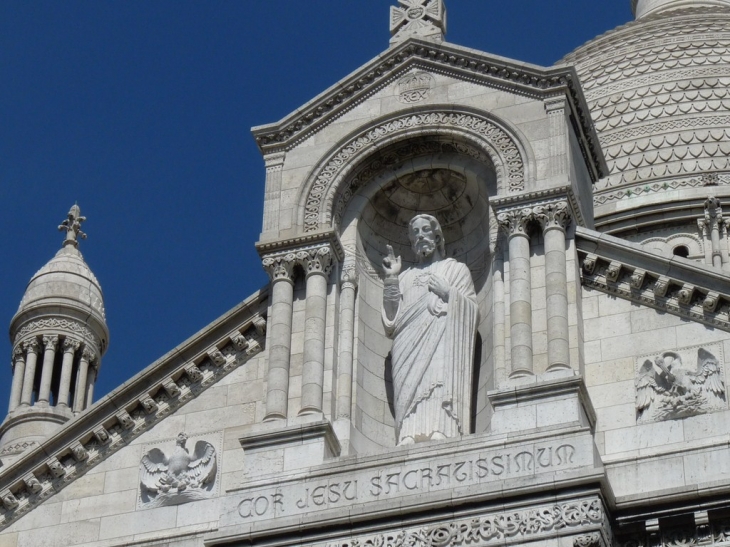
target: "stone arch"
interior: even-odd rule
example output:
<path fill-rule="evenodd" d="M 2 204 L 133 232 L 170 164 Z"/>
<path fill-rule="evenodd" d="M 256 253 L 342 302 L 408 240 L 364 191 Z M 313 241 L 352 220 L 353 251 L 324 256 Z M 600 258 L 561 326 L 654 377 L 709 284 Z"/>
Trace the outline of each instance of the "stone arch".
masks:
<path fill-rule="evenodd" d="M 314 169 L 300 192 L 297 223 L 304 233 L 314 232 L 324 226 L 330 226 L 337 220 L 335 196 L 344 196 L 345 200 L 356 192 L 358 181 L 365 182 L 363 177 L 352 177 L 353 171 L 363 167 L 363 163 L 375 152 L 400 142 L 405 142 L 418 137 L 449 138 L 466 148 L 471 148 L 476 153 L 486 155 L 496 170 L 498 195 L 523 191 L 527 182 L 531 181 L 534 171 L 532 157 L 527 146 L 519 136 L 516 129 L 484 112 L 469 109 L 441 106 L 395 115 L 375 122 L 363 130 L 345 139 Z"/>

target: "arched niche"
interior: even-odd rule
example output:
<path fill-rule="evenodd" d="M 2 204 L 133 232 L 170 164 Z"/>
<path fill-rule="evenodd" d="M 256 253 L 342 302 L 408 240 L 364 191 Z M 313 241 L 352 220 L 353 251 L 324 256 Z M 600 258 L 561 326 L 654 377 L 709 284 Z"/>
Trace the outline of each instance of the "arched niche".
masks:
<path fill-rule="evenodd" d="M 404 269 L 415 263 L 407 232 L 408 223 L 415 214 L 428 213 L 440 220 L 444 234 L 447 256 L 467 264 L 472 274 L 479 304 L 478 344 L 479 352 L 474 359 L 473 389 L 466 396 L 474 398 L 472 416 L 479 411 L 479 399 L 486 403 L 485 391 L 489 388 L 493 366 L 491 362 L 492 319 L 491 266 L 496 227 L 489 206 L 489 197 L 497 194 L 496 170 L 489 157 L 466 143 L 443 137 L 420 137 L 406 143 L 399 143 L 379 152 L 379 156 L 396 158 L 404 145 L 420 152 L 391 163 L 369 174 L 354 194 L 347 197 L 341 211 L 335 211 L 347 262 L 356 264 L 359 277 L 355 332 L 355 361 L 351 442 L 355 452 L 375 452 L 395 445 L 395 439 L 389 357 L 391 342 L 385 335 L 381 319 L 383 281 L 381 266 L 388 244 L 402 259 Z M 471 430 L 483 431 L 487 425 L 476 420 Z M 352 176 L 364 178 L 362 168 L 353 170 Z"/>

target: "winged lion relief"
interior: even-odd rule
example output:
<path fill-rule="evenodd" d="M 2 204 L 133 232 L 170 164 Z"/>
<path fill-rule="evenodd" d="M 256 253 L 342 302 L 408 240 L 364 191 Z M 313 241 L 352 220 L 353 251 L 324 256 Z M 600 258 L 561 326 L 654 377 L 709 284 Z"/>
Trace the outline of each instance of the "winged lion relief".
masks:
<path fill-rule="evenodd" d="M 146 507 L 157 507 L 175 505 L 211 497 L 217 473 L 217 457 L 215 447 L 210 443 L 203 440 L 196 442 L 192 455 L 186 446 L 189 437 L 184 433 L 180 433 L 177 438 L 175 447 L 167 453 L 157 448 L 152 448 L 142 458 L 140 466 L 141 500 Z"/>
<path fill-rule="evenodd" d="M 652 359 L 646 359 L 640 367 L 636 381 L 636 402 L 637 422 L 642 423 L 683 418 L 726 408 L 726 391 L 724 379 L 724 373 L 719 361 L 714 354 L 701 347 L 697 353 L 696 367 L 684 364 L 680 352 L 666 351 Z"/>

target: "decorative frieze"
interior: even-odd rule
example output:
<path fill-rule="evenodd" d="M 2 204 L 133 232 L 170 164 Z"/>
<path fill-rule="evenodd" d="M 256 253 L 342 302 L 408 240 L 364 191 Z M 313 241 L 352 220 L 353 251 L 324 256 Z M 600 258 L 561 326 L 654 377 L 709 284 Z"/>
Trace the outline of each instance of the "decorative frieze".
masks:
<path fill-rule="evenodd" d="M 616 547 L 686 547 L 690 546 L 727 547 L 730 543 L 730 520 L 721 520 L 713 521 L 696 518 L 694 526 L 659 526 L 658 518 L 656 527 L 641 534 L 625 535 L 617 538 Z"/>
<path fill-rule="evenodd" d="M 584 501 L 568 502 L 493 514 L 426 526 L 409 528 L 398 531 L 365 535 L 334 543 L 327 543 L 325 547 L 458 547 L 476 545 L 503 544 L 507 539 L 511 542 L 530 541 L 546 534 L 568 535 L 584 528 L 604 525 L 604 512 L 601 504 L 597 499 Z M 598 547 L 600 543 L 600 531 L 577 537 L 574 544 L 577 547 Z"/>
<path fill-rule="evenodd" d="M 87 343 L 92 343 L 98 351 L 101 347 L 100 341 L 96 335 L 84 325 L 76 321 L 68 319 L 49 318 L 47 319 L 39 319 L 27 323 L 14 335 L 14 343 L 17 343 L 40 331 L 58 330 L 60 332 L 72 332 Z M 34 342 L 32 338 L 29 342 Z"/>

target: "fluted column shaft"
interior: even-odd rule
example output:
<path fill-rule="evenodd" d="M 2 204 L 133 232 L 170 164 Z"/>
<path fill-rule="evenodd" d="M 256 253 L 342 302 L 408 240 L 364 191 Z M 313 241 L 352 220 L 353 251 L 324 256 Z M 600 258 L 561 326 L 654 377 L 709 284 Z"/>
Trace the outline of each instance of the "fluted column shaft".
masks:
<path fill-rule="evenodd" d="M 345 269 L 341 287 L 339 325 L 340 331 L 337 388 L 337 418 L 349 418 L 351 413 L 352 380 L 353 362 L 354 328 L 355 302 L 357 286 L 355 268 Z"/>
<path fill-rule="evenodd" d="M 267 380 L 266 419 L 286 419 L 288 402 L 293 298 L 293 271 L 296 261 L 295 254 L 288 254 L 267 256 L 263 260 L 263 264 L 272 282 L 269 350 L 269 366 Z"/>
<path fill-rule="evenodd" d="M 22 346 L 26 353 L 26 362 L 21 395 L 21 405 L 28 406 L 31 404 L 36 370 L 39 345 L 36 340 L 28 340 Z"/>
<path fill-rule="evenodd" d="M 547 314 L 548 371 L 570 369 L 568 306 L 566 261 L 566 229 L 570 221 L 570 214 L 567 202 L 558 202 L 536 207 L 535 211 L 537 219 L 543 228 L 545 257 L 545 274 Z"/>
<path fill-rule="evenodd" d="M 328 280 L 334 262 L 332 253 L 328 245 L 297 252 L 297 259 L 306 272 L 305 330 L 302 381 L 302 391 L 300 415 L 312 413 L 323 412 L 323 394 L 325 339 L 327 296 Z"/>
<path fill-rule="evenodd" d="M 68 407 L 69 403 L 70 388 L 73 364 L 75 354 L 80 346 L 80 342 L 66 337 L 63 343 L 64 352 L 63 356 L 59 389 L 57 405 Z"/>
<path fill-rule="evenodd" d="M 20 346 L 15 348 L 13 356 L 14 357 L 13 370 L 13 378 L 9 403 L 9 412 L 12 412 L 20 405 L 26 362 L 24 349 Z"/>
<path fill-rule="evenodd" d="M 40 388 L 38 400 L 39 403 L 49 403 L 54 362 L 55 358 L 55 353 L 58 342 L 58 336 L 43 336 L 44 352 L 44 356 L 42 368 Z"/>
<path fill-rule="evenodd" d="M 503 230 L 507 233 L 509 244 L 510 333 L 511 343 L 511 372 L 510 377 L 519 377 L 533 374 L 532 317 L 530 251 L 530 240 L 528 230 L 529 224 L 533 219 L 532 208 L 521 208 L 498 214 L 498 221 Z"/>
<path fill-rule="evenodd" d="M 85 409 L 89 365 L 93 357 L 93 353 L 89 348 L 85 347 L 80 358 L 74 395 L 73 412 L 76 413 L 80 412 Z"/>

